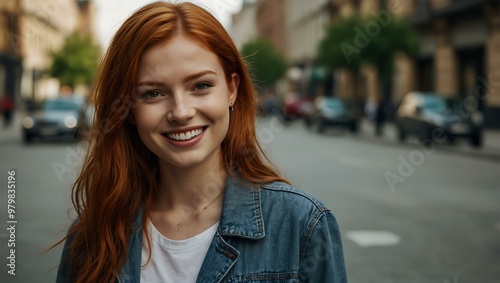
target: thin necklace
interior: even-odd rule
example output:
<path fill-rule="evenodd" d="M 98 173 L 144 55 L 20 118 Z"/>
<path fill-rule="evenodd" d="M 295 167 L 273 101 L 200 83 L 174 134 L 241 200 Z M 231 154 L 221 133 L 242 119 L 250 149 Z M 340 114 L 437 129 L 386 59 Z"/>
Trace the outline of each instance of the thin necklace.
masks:
<path fill-rule="evenodd" d="M 179 222 L 177 225 L 177 231 L 182 233 L 182 227 L 188 226 L 190 225 L 192 220 L 194 220 L 197 216 L 201 215 L 204 211 L 206 211 L 208 207 L 212 204 L 222 195 L 225 190 L 226 189 L 222 189 L 220 193 L 212 200 L 200 210 L 199 210 L 192 216 L 190 221 L 186 223 Z"/>

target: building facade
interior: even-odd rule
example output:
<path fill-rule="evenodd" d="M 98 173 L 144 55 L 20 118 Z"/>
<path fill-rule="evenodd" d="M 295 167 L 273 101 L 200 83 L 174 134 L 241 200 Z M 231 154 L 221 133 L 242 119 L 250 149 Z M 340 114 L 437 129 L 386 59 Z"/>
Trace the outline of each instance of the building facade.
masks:
<path fill-rule="evenodd" d="M 392 0 L 313 0 L 309 1 L 295 0 L 259 0 L 257 4 L 256 21 L 257 35 L 269 38 L 288 60 L 291 66 L 300 68 L 304 94 L 323 95 L 333 95 L 361 100 L 382 98 L 397 104 L 404 95 L 412 91 L 432 91 L 449 98 L 459 98 L 474 97 L 477 108 L 484 112 L 486 126 L 500 128 L 500 2 L 495 0 L 410 0 L 406 1 Z M 408 19 L 419 35 L 420 43 L 420 52 L 415 60 L 400 53 L 396 58 L 390 90 L 381 93 L 377 66 L 367 66 L 362 69 L 361 74 L 353 74 L 344 70 L 338 70 L 326 81 L 331 81 L 331 87 L 322 88 L 307 87 L 315 72 L 314 60 L 319 42 L 324 38 L 324 25 L 352 15 L 372 15 L 381 11 L 389 13 L 394 18 L 400 17 Z"/>
<path fill-rule="evenodd" d="M 354 14 L 365 15 L 379 11 L 388 11 L 392 16 L 407 18 L 418 33 L 421 44 L 420 51 L 417 59 L 411 59 L 401 54 L 397 56 L 392 82 L 392 92 L 382 94 L 379 90 L 377 69 L 375 65 L 362 68 L 361 92 L 365 99 L 383 97 L 390 99 L 394 105 L 398 103 L 404 95 L 411 91 L 431 91 L 448 98 L 460 98 L 473 97 L 468 102 L 475 101 L 471 107 L 476 107 L 485 114 L 485 126 L 500 128 L 500 4 L 493 0 L 411 0 L 405 1 L 383 0 L 331 0 L 336 9 L 332 18 L 335 22 L 336 15 L 347 16 Z M 338 84 L 337 93 L 341 94 L 346 92 L 352 84 L 352 74 L 339 70 L 336 77 Z"/>
<path fill-rule="evenodd" d="M 416 90 L 434 91 L 446 97 L 473 97 L 468 101 L 477 101 L 477 106 L 485 115 L 486 126 L 500 128 L 500 2 L 491 0 L 464 0 L 460 1 L 444 0 L 414 0 L 407 16 L 420 35 L 422 46 L 419 58 L 414 63 L 416 67 L 401 72 L 415 78 Z M 404 93 L 397 93 L 398 97 Z"/>
<path fill-rule="evenodd" d="M 240 12 L 232 16 L 232 23 L 229 31 L 234 42 L 239 50 L 241 50 L 242 46 L 246 43 L 257 38 L 257 25 L 256 21 L 257 15 L 257 7 L 256 2 L 245 1 Z"/>
<path fill-rule="evenodd" d="M 62 47 L 66 37 L 74 31 L 88 35 L 93 35 L 93 18 L 94 10 L 93 2 L 89 0 L 49 0 L 45 1 L 31 0 L 5 0 L 0 3 L 0 30 L 5 31 L 1 33 L 0 44 L 0 71 L 0 91 L 10 93 L 17 102 L 26 101 L 37 102 L 51 96 L 57 95 L 59 91 L 59 85 L 57 80 L 45 77 L 44 72 L 51 64 L 50 53 L 56 51 Z"/>
<path fill-rule="evenodd" d="M 277 51 L 282 54 L 286 54 L 287 45 L 286 42 L 287 35 L 284 24 L 285 22 L 285 3 L 290 0 L 275 0 L 271 1 L 267 0 L 258 0 L 257 3 L 256 20 L 257 26 L 257 33 L 259 37 L 263 37 L 269 39 L 273 44 Z"/>
<path fill-rule="evenodd" d="M 0 96 L 5 95 L 16 97 L 20 91 L 20 85 L 22 70 L 22 60 L 21 47 L 19 43 L 16 39 L 17 35 L 20 33 L 19 20 L 21 13 L 20 2 L 16 0 L 5 0 L 0 2 Z"/>
<path fill-rule="evenodd" d="M 317 47 L 325 35 L 325 28 L 330 21 L 331 16 L 329 6 L 329 0 L 313 0 L 309 1 L 291 0 L 287 0 L 285 6 L 285 31 L 287 35 L 286 42 L 287 46 L 285 56 L 289 63 L 294 75 L 288 78 L 293 82 L 289 85 L 295 88 L 292 90 L 302 96 L 323 95 L 326 91 L 323 83 L 317 83 L 317 81 L 323 81 L 326 74 L 324 70 L 315 66 L 314 61 L 317 55 Z"/>

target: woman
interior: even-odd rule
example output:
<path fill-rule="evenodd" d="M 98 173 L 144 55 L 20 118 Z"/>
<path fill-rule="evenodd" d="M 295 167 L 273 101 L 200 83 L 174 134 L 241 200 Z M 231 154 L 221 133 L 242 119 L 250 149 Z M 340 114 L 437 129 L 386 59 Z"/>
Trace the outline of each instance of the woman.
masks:
<path fill-rule="evenodd" d="M 255 114 L 254 90 L 242 59 L 228 34 L 216 19 L 206 11 L 190 3 L 176 4 L 157 2 L 143 7 L 126 20 L 113 39 L 99 71 L 95 91 L 96 122 L 90 136 L 90 147 L 81 172 L 73 188 L 73 200 L 78 218 L 68 231 L 57 282 L 346 282 L 346 278 L 339 230 L 333 214 L 314 198 L 291 186 L 270 166 L 256 139 L 254 124 Z"/>

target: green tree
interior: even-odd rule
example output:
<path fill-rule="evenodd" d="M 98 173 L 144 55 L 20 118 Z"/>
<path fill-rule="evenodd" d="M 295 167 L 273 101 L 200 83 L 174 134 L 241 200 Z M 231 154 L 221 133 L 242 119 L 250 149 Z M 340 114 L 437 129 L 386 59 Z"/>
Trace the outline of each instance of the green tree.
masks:
<path fill-rule="evenodd" d="M 82 36 L 76 33 L 73 33 L 67 37 L 62 49 L 56 52 L 52 52 L 50 55 L 52 59 L 52 64 L 47 71 L 49 76 L 59 79 L 61 85 L 67 85 L 73 88 L 77 85 L 81 84 L 86 85 L 90 85 L 94 78 L 96 73 L 100 54 L 100 48 L 94 44 L 91 38 L 86 36 Z"/>
<path fill-rule="evenodd" d="M 326 28 L 326 37 L 319 43 L 318 50 L 317 63 L 326 67 L 331 71 L 337 69 L 347 69 L 357 75 L 363 65 L 374 65 L 378 70 L 382 88 L 387 88 L 387 85 L 393 72 L 394 59 L 397 53 L 403 53 L 411 57 L 418 56 L 419 44 L 418 36 L 405 19 L 400 18 L 396 18 L 387 11 L 380 11 L 379 13 L 365 18 L 354 16 L 342 19 L 338 22 L 330 25 Z"/>
<path fill-rule="evenodd" d="M 419 41 L 418 36 L 407 21 L 399 17 L 388 22 L 386 26 L 381 26 L 380 31 L 377 35 L 373 37 L 371 41 L 368 45 L 360 54 L 364 63 L 375 65 L 379 72 L 380 76 L 384 79 L 388 79 L 392 75 L 394 63 L 395 55 L 399 53 L 403 53 L 411 57 L 416 58 L 419 50 Z M 367 20 L 366 25 L 376 20 L 372 18 Z"/>
<path fill-rule="evenodd" d="M 363 26 L 363 22 L 361 18 L 354 15 L 353 17 L 343 18 L 337 23 L 328 25 L 326 28 L 326 37 L 320 42 L 318 47 L 317 64 L 321 65 L 332 71 L 338 69 L 346 69 L 351 71 L 354 73 L 358 73 L 361 67 L 362 57 L 356 55 L 359 55 L 358 48 L 354 47 L 358 44 L 355 43 L 356 31 L 359 27 Z M 358 41 L 356 37 L 356 42 Z"/>
<path fill-rule="evenodd" d="M 278 53 L 271 42 L 263 38 L 259 38 L 246 43 L 242 48 L 241 52 L 247 63 L 254 80 L 257 85 L 262 88 L 270 86 L 285 74 L 287 66 L 285 59 Z"/>

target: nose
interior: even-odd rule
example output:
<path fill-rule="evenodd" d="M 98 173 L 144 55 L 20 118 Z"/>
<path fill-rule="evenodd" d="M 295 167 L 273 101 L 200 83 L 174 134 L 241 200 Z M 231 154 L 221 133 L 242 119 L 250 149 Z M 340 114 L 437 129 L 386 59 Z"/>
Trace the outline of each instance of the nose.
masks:
<path fill-rule="evenodd" d="M 192 104 L 188 95 L 182 94 L 178 94 L 180 95 L 175 95 L 173 100 L 171 106 L 167 114 L 167 120 L 170 122 L 174 122 L 183 123 L 189 121 L 195 114 L 195 109 Z"/>

